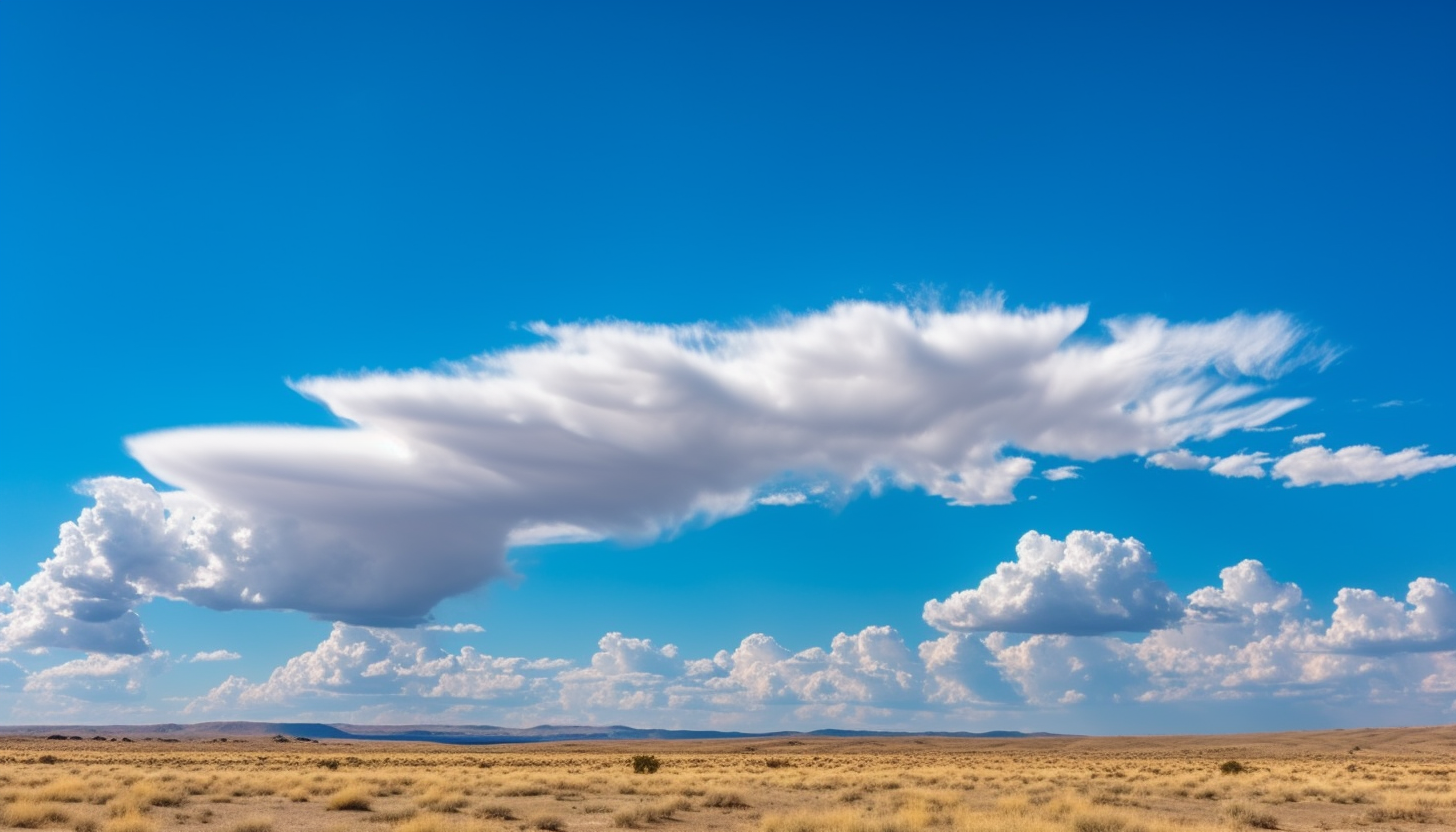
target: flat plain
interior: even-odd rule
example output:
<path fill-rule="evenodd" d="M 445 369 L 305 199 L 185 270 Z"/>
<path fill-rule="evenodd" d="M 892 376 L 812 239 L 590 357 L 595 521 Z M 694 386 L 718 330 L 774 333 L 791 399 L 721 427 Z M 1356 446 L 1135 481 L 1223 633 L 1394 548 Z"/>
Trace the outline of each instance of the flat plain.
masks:
<path fill-rule="evenodd" d="M 965 739 L 943 738 L 814 738 L 649 742 L 563 742 L 528 745 L 458 746 L 379 742 L 303 742 L 258 738 L 194 741 L 0 738 L 0 827 L 69 829 L 78 832 L 140 832 L 200 828 L 235 832 L 371 830 L 382 832 L 444 832 L 452 830 L 704 829 L 768 832 L 1195 832 L 1199 830 L 1440 830 L 1456 828 L 1456 726 L 1418 728 L 1180 737 Z M 633 757 L 652 757 L 661 765 L 654 773 L 634 772 Z"/>

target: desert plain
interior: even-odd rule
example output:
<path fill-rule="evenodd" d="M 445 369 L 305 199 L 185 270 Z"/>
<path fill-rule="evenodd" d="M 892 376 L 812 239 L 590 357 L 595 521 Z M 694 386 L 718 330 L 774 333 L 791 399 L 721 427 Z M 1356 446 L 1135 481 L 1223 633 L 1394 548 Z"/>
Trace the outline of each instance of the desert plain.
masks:
<path fill-rule="evenodd" d="M 1441 830 L 1456 827 L 1456 726 L 1242 735 L 1093 738 L 789 738 L 695 741 L 606 741 L 477 746 L 351 741 L 296 742 L 266 737 L 210 740 L 0 738 L 0 828 L 135 832 L 201 828 L 232 832 L 375 830 L 382 832 L 631 829 L 785 832 L 1195 832 L 1199 830 Z M 655 759 L 657 771 L 634 771 L 633 758 Z"/>

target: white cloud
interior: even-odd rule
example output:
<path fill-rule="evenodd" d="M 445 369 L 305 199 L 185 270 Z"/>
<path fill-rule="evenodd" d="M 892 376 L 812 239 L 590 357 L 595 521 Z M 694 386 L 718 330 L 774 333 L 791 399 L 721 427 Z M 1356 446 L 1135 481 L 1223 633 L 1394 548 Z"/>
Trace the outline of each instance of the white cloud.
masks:
<path fill-rule="evenodd" d="M 808 500 L 808 496 L 800 491 L 790 490 L 775 492 L 761 497 L 756 500 L 757 505 L 790 507 L 805 504 Z"/>
<path fill-rule="evenodd" d="M 1293 437 L 1292 442 L 1296 445 L 1306 445 L 1312 442 L 1320 441 L 1327 436 L 1323 431 L 1316 433 L 1304 434 Z"/>
<path fill-rule="evenodd" d="M 1322 638 L 1323 645 L 1329 649 L 1368 653 L 1443 650 L 1456 649 L 1456 595 L 1448 584 L 1429 578 L 1420 578 L 1409 584 L 1405 602 L 1382 596 L 1368 589 L 1343 588 L 1336 596 L 1336 609 L 1329 628 Z"/>
<path fill-rule="evenodd" d="M 217 650 L 198 652 L 190 657 L 187 661 L 192 662 L 206 662 L 229 661 L 237 660 L 241 659 L 241 655 L 233 651 L 222 649 Z"/>
<path fill-rule="evenodd" d="M 1216 475 L 1233 478 L 1263 478 L 1267 473 L 1264 468 L 1271 460 L 1270 456 L 1262 452 L 1242 453 L 1222 458 L 1213 464 L 1209 470 Z"/>
<path fill-rule="evenodd" d="M 145 655 L 111 655 L 93 654 L 32 673 L 25 679 L 24 692 L 53 703 L 57 700 L 69 700 L 75 702 L 100 702 L 140 698 L 144 691 L 144 679 L 158 671 L 168 660 L 164 652 L 154 651 Z"/>
<path fill-rule="evenodd" d="M 1173 450 L 1156 453 L 1146 459 L 1147 465 L 1173 470 L 1206 470 L 1220 476 L 1234 478 L 1263 478 L 1266 474 L 1264 468 L 1271 460 L 1270 456 L 1262 452 L 1233 454 L 1227 457 L 1220 457 L 1197 455 L 1183 448 L 1178 448 Z"/>
<path fill-rule="evenodd" d="M 954 632 L 919 645 L 919 657 L 924 667 L 925 678 L 924 693 L 927 704 L 953 706 L 979 706 L 1017 701 L 1018 695 L 1007 683 L 995 666 L 995 657 L 982 639 L 967 633 Z"/>
<path fill-rule="evenodd" d="M 1055 482 L 1072 479 L 1080 479 L 1081 466 L 1061 466 L 1044 471 L 1042 475 L 1045 479 Z"/>
<path fill-rule="evenodd" d="M 1155 567 L 1145 547 L 1132 537 L 1121 540 L 1107 533 L 1074 531 L 1063 541 L 1029 531 L 1016 544 L 1017 561 L 1003 563 L 975 589 L 958 591 L 945 601 L 928 600 L 923 611 L 926 622 L 943 631 L 1003 631 L 1029 633 L 1086 635 L 1122 631 L 1148 631 L 1175 621 L 1182 612 L 1181 599 L 1162 582 L 1155 579 Z"/>
<path fill-rule="evenodd" d="M 476 634 L 485 632 L 485 628 L 477 624 L 471 623 L 459 623 L 452 625 L 429 625 L 422 628 L 427 631 L 434 632 L 443 632 L 455 634 Z"/>
<path fill-rule="evenodd" d="M 152 596 L 178 599 L 215 609 L 290 609 L 357 624 L 398 626 L 420 623 L 438 601 L 508 574 L 507 545 L 652 536 L 692 520 L 710 521 L 750 510 L 766 484 L 800 477 L 850 494 L 861 484 L 918 488 L 960 506 L 1006 503 L 1034 465 L 1022 452 L 1086 461 L 1163 449 L 1265 424 L 1306 403 L 1304 399 L 1262 397 L 1265 382 L 1328 353 L 1302 345 L 1304 333 L 1284 314 L 1238 315 L 1209 323 L 1173 324 L 1151 317 L 1110 321 L 1104 339 L 1071 339 L 1087 317 L 1083 307 L 1011 312 L 988 302 L 948 311 L 848 301 L 823 311 L 746 327 L 660 326 L 615 322 L 533 327 L 544 343 L 483 356 L 442 370 L 311 378 L 293 385 L 349 424 L 347 428 L 225 427 L 164 431 L 132 437 L 127 448 L 153 475 L 184 490 L 159 494 L 141 481 L 103 477 L 84 486 L 97 503 L 64 528 L 54 557 L 28 582 L 0 598 L 8 603 L 0 643 L 10 649 L 47 646 L 140 654 L 149 648 L 134 609 Z"/>
<path fill-rule="evenodd" d="M 1218 459 L 1208 456 L 1196 455 L 1186 449 L 1178 448 L 1173 450 L 1160 452 L 1150 456 L 1146 459 L 1147 464 L 1172 470 L 1208 470 Z"/>
<path fill-rule="evenodd" d="M 1332 451 L 1322 446 L 1307 447 L 1283 457 L 1273 466 L 1273 477 L 1286 480 L 1287 487 L 1314 485 L 1346 485 L 1382 482 L 1398 478 L 1409 478 L 1456 465 L 1456 454 L 1427 455 L 1422 447 L 1409 448 L 1387 455 L 1372 445 L 1355 445 Z"/>
<path fill-rule="evenodd" d="M 1055 714 L 1181 703 L 1304 702 L 1306 707 L 1347 707 L 1359 719 L 1374 702 L 1408 715 L 1440 714 L 1456 686 L 1456 596 L 1447 585 L 1425 577 L 1411 582 L 1404 602 L 1359 589 L 1341 590 L 1329 623 L 1312 617 L 1299 586 L 1274 579 L 1258 561 L 1246 560 L 1220 571 L 1220 584 L 1196 590 L 1182 603 L 1183 615 L 1137 639 L 1092 635 L 953 632 L 910 649 L 895 629 L 878 625 L 835 636 L 829 645 L 794 652 L 762 632 L 710 657 L 684 657 L 676 647 L 618 633 L 604 634 L 589 662 L 487 655 L 467 646 L 455 653 L 439 649 L 432 631 L 337 626 L 319 646 L 285 662 L 260 684 L 234 676 L 188 706 L 189 715 L 266 718 L 306 713 L 333 720 L 410 713 L 409 721 L 466 713 L 491 724 L 646 724 L 664 727 L 801 728 L 807 723 L 835 726 L 963 727 L 972 721 L 1031 713 L 1030 724 L 1045 728 Z M 152 658 L 91 656 L 30 677 L 27 692 L 81 690 L 89 696 L 136 696 Z M 1126 548 L 1134 544 L 1094 534 L 1096 544 Z M 1094 552 L 1100 568 L 1113 568 L 1113 560 Z"/>
<path fill-rule="evenodd" d="M 720 654 L 718 663 L 727 669 L 727 678 L 707 684 L 719 694 L 713 699 L 720 705 L 730 705 L 744 698 L 754 703 L 789 702 L 816 704 L 868 703 L 890 705 L 903 703 L 914 696 L 920 684 L 917 664 L 899 634 L 893 628 L 871 626 L 854 635 L 837 634 L 827 652 L 818 647 L 792 654 L 770 637 L 759 633 L 746 638 L 731 655 Z"/>
<path fill-rule="evenodd" d="M 984 640 L 994 657 L 994 663 L 1030 705 L 1041 707 L 1075 705 L 1091 699 L 1098 702 L 1131 700 L 1146 682 L 1146 673 L 1137 660 L 1135 647 L 1118 639 L 1100 636 L 1034 635 L 1018 642 L 1002 633 L 993 633 Z"/>

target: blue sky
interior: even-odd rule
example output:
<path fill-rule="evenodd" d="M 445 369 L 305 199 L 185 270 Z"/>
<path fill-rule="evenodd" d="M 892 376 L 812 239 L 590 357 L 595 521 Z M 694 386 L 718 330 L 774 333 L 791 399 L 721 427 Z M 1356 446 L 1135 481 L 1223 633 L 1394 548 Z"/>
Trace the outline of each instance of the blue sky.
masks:
<path fill-rule="evenodd" d="M 1456 14 L 1447 4 L 816 4 L 20 3 L 0 4 L 0 367 L 0 459 L 0 720 L 130 722 L 237 718 L 534 723 L 550 721 L 754 729 L 856 727 L 1134 732 L 1450 722 L 1456 702 L 1456 575 L 1448 523 L 1456 503 L 1456 337 L 1449 323 L 1456 263 Z"/>

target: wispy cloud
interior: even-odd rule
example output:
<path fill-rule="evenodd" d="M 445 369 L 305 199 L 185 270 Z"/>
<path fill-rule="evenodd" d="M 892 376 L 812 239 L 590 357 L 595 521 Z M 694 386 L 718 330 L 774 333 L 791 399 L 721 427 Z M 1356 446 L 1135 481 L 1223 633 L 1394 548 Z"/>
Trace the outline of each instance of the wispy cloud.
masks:
<path fill-rule="evenodd" d="M 1273 477 L 1286 480 L 1286 485 L 1292 487 L 1311 485 L 1350 485 L 1383 482 L 1399 478 L 1408 478 L 1456 466 L 1456 454 L 1428 455 L 1423 447 L 1409 448 L 1390 454 L 1384 454 L 1379 448 L 1369 445 L 1356 445 L 1333 451 L 1322 446 L 1307 447 L 1283 457 L 1273 467 Z"/>
<path fill-rule="evenodd" d="M 154 596 L 173 598 L 216 609 L 290 609 L 361 625 L 408 625 L 424 620 L 436 602 L 507 574 L 507 545 L 653 536 L 692 520 L 707 522 L 744 512 L 791 489 L 767 485 L 801 477 L 847 495 L 863 485 L 916 488 L 960 506 L 1006 503 L 1035 466 L 1025 452 L 1083 461 L 1145 452 L 1266 424 L 1307 402 L 1264 395 L 1268 381 L 1323 354 L 1288 317 L 1277 313 L 1179 325 L 1150 317 L 1109 321 L 1102 337 L 1071 338 L 1087 318 L 1080 306 L 1016 312 L 982 301 L 952 311 L 860 302 L 739 328 L 610 322 L 533 327 L 544 343 L 483 356 L 442 370 L 311 378 L 293 385 L 350 424 L 348 428 L 228 427 L 165 431 L 131 438 L 127 447 L 152 474 L 184 490 L 160 492 L 139 481 L 104 477 L 82 486 L 96 503 L 64 527 L 56 553 L 29 582 L 0 596 L 13 610 L 4 616 L 0 644 L 11 649 L 46 646 L 138 654 L 150 649 L 134 608 Z"/>

